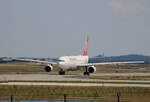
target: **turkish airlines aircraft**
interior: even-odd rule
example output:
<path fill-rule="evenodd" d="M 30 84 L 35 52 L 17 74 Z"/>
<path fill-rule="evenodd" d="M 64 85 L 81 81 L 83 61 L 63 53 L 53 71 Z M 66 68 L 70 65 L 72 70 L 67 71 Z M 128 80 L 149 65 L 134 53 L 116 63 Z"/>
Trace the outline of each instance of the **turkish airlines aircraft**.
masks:
<path fill-rule="evenodd" d="M 59 75 L 65 75 L 65 71 L 72 70 L 76 70 L 81 68 L 85 68 L 85 73 L 84 71 L 83 75 L 90 75 L 90 73 L 92 73 L 96 71 L 96 69 L 95 65 L 99 65 L 114 64 L 137 64 L 144 63 L 144 61 L 137 61 L 121 62 L 115 62 L 99 63 L 88 63 L 89 58 L 87 54 L 88 44 L 88 36 L 87 36 L 85 45 L 85 49 L 84 50 L 83 55 L 75 56 L 63 56 L 59 58 L 58 62 L 54 62 L 44 61 L 37 60 L 21 59 L 24 61 L 37 62 L 44 63 L 46 64 L 45 69 L 46 72 L 49 72 L 53 70 L 53 66 L 55 66 L 55 65 L 59 67 L 60 68 Z M 20 58 L 19 60 L 21 60 Z"/>

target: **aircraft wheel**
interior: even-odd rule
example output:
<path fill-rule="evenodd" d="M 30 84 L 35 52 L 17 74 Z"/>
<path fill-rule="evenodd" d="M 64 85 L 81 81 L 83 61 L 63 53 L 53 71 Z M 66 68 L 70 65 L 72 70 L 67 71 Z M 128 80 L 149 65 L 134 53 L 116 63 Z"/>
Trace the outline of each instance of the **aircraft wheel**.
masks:
<path fill-rule="evenodd" d="M 65 75 L 65 71 L 59 71 L 59 75 Z"/>
<path fill-rule="evenodd" d="M 88 77 L 90 74 L 88 71 L 87 73 Z"/>
<path fill-rule="evenodd" d="M 91 74 L 88 72 L 84 72 L 84 76 L 85 75 L 89 76 Z"/>

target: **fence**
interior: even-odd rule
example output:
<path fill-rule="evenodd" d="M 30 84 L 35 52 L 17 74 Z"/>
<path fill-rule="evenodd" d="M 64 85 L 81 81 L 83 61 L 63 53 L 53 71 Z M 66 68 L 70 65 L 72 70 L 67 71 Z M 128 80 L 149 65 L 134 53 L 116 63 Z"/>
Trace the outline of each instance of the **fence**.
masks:
<path fill-rule="evenodd" d="M 77 101 L 82 100 L 87 101 L 102 102 L 100 101 L 105 102 L 105 101 L 114 102 L 128 102 L 128 99 L 124 97 L 119 97 L 121 96 L 120 93 L 116 93 L 116 96 L 111 96 L 111 99 L 107 99 L 107 98 L 102 96 L 100 97 L 73 97 L 67 94 L 62 95 L 60 96 L 56 96 L 50 95 L 49 97 L 47 96 L 38 96 L 26 95 L 22 96 L 16 95 L 12 95 L 8 96 L 10 95 L 3 97 L 5 96 L 1 97 L 0 98 L 1 99 L 0 102 L 21 102 L 23 100 L 58 100 L 62 102 L 73 101 Z"/>

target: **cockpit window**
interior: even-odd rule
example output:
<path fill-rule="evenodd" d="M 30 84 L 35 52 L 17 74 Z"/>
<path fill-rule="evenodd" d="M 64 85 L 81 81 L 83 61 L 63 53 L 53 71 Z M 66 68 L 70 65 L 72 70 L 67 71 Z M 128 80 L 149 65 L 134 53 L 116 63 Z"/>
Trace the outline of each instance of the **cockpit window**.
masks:
<path fill-rule="evenodd" d="M 58 60 L 61 62 L 65 62 L 65 60 Z"/>

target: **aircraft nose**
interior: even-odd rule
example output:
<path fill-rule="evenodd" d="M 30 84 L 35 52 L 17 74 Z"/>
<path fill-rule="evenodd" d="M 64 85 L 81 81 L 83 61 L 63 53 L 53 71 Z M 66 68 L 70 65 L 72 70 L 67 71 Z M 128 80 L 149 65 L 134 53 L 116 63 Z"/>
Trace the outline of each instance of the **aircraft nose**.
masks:
<path fill-rule="evenodd" d="M 65 62 L 59 62 L 58 65 L 61 65 Z"/>

